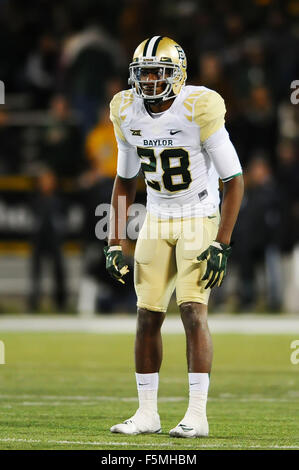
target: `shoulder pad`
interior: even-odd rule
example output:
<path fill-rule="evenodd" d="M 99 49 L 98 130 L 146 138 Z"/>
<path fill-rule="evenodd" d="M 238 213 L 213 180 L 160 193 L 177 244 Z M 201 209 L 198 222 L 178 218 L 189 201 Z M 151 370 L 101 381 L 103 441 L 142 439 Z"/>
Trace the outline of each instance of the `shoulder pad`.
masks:
<path fill-rule="evenodd" d="M 210 122 L 222 117 L 224 122 L 224 118 L 226 111 L 225 104 L 223 98 L 216 92 L 205 88 L 205 92 L 199 97 L 195 103 L 194 108 L 194 120 L 201 128 Z"/>
<path fill-rule="evenodd" d="M 121 130 L 121 123 L 125 120 L 126 116 L 126 111 L 129 106 L 132 105 L 134 98 L 132 90 L 125 90 L 116 94 L 113 98 L 110 103 L 110 118 L 114 126 L 115 132 L 120 139 L 125 140 L 124 136 Z"/>
<path fill-rule="evenodd" d="M 114 95 L 110 103 L 110 116 L 111 120 L 114 118 L 119 118 L 119 112 L 122 99 L 122 92 L 118 92 L 118 93 Z"/>
<path fill-rule="evenodd" d="M 134 98 L 133 91 L 131 90 L 123 90 L 116 94 L 111 101 L 110 106 L 110 110 L 113 115 L 123 120 L 125 119 L 125 112 L 128 107 L 133 104 Z"/>
<path fill-rule="evenodd" d="M 194 120 L 194 108 L 195 104 L 200 98 L 207 90 L 205 87 L 185 86 L 184 89 L 186 95 L 184 99 L 183 103 L 182 103 L 185 109 L 185 117 L 189 120 L 187 121 L 193 122 Z"/>

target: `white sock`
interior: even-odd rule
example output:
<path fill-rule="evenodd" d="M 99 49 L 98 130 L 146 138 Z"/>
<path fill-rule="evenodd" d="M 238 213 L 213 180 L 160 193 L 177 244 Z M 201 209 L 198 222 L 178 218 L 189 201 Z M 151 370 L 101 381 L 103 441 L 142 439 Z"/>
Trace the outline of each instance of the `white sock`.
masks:
<path fill-rule="evenodd" d="M 135 372 L 138 393 L 139 403 L 139 409 L 157 412 L 157 400 L 159 380 L 159 373 L 140 374 Z"/>
<path fill-rule="evenodd" d="M 197 420 L 206 415 L 206 407 L 208 394 L 209 382 L 209 373 L 189 373 L 189 403 L 187 411 L 183 419 L 184 422 L 188 422 L 188 424 L 196 424 Z"/>
<path fill-rule="evenodd" d="M 190 373 L 188 374 L 189 386 L 189 391 L 200 391 L 207 394 L 208 392 L 210 379 L 209 378 L 209 374 L 207 373 Z"/>

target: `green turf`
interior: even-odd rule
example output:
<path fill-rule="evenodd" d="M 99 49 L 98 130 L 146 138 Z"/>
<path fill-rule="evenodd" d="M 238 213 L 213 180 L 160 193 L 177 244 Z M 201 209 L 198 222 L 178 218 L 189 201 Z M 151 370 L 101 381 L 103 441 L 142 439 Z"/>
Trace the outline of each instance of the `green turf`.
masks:
<path fill-rule="evenodd" d="M 185 361 L 185 341 L 183 335 L 164 335 L 164 360 L 160 375 L 159 408 L 163 430 L 161 435 L 127 436 L 109 433 L 110 426 L 131 416 L 137 406 L 133 359 L 134 336 L 61 333 L 5 333 L 0 336 L 6 346 L 6 365 L 0 365 L 0 449 L 240 449 L 299 448 L 299 365 L 292 365 L 290 361 L 290 342 L 296 337 L 288 336 L 214 335 L 214 361 L 208 407 L 210 434 L 209 438 L 193 439 L 177 439 L 168 437 L 168 432 L 184 415 L 187 404 L 187 377 Z"/>

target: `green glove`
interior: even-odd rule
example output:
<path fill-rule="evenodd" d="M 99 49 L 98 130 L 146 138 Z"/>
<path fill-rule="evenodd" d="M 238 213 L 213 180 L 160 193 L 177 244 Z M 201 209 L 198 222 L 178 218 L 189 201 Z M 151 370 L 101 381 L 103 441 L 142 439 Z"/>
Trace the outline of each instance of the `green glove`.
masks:
<path fill-rule="evenodd" d="M 230 245 L 228 245 L 214 241 L 201 255 L 197 257 L 197 261 L 207 261 L 207 267 L 204 275 L 201 280 L 208 280 L 205 289 L 214 287 L 217 283 L 218 288 L 220 286 L 226 273 L 226 269 L 227 261 L 232 249 Z"/>
<path fill-rule="evenodd" d="M 112 246 L 104 246 L 104 253 L 106 257 L 106 268 L 108 272 L 113 278 L 117 280 L 123 284 L 126 282 L 121 278 L 130 271 L 127 266 L 123 257 L 122 251 L 122 247 L 117 245 Z"/>

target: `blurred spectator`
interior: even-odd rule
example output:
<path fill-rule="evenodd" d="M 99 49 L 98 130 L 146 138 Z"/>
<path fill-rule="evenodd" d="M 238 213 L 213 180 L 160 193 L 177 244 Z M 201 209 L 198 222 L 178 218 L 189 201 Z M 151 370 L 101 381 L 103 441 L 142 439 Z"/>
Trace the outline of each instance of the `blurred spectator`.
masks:
<path fill-rule="evenodd" d="M 268 63 L 263 43 L 258 38 L 248 38 L 244 40 L 241 60 L 234 69 L 233 82 L 238 98 L 245 103 L 246 98 L 250 96 L 251 90 L 263 87 L 271 88 L 273 84 L 273 70 Z"/>
<path fill-rule="evenodd" d="M 244 21 L 241 14 L 234 12 L 230 12 L 225 16 L 224 21 L 224 26 L 221 39 L 221 43 L 217 46 L 224 65 L 232 72 L 236 72 L 236 66 L 240 65 L 243 56 L 244 40 L 246 37 Z M 216 38 L 219 34 L 219 30 L 216 34 Z"/>
<path fill-rule="evenodd" d="M 1 141 L 0 150 L 0 174 L 15 174 L 19 173 L 20 168 L 21 164 L 20 143 L 20 134 L 19 130 L 14 127 L 10 124 L 10 119 L 9 112 L 4 110 L 0 110 L 0 143 Z"/>
<path fill-rule="evenodd" d="M 278 163 L 277 174 L 279 175 L 278 180 L 283 203 L 282 224 L 282 250 L 289 253 L 299 241 L 299 162 L 298 147 L 296 148 L 295 142 L 291 140 L 283 140 L 279 143 L 278 150 Z"/>
<path fill-rule="evenodd" d="M 279 130 L 279 134 L 281 138 L 294 139 L 298 138 L 299 134 L 299 106 L 294 105 L 290 100 L 290 89 L 288 89 L 288 101 L 283 101 L 279 104 L 278 108 Z"/>
<path fill-rule="evenodd" d="M 59 52 L 57 40 L 50 34 L 43 34 L 38 40 L 38 45 L 36 49 L 31 52 L 25 65 L 25 80 L 27 80 L 29 92 L 32 94 L 34 108 L 46 108 L 50 98 L 53 93 L 56 86 L 55 82 L 56 76 L 58 56 Z"/>
<path fill-rule="evenodd" d="M 116 60 L 115 56 L 119 50 L 118 44 L 109 38 L 102 28 L 98 26 L 88 26 L 83 30 L 70 36 L 65 42 L 62 52 L 62 56 L 61 60 L 63 75 L 63 87 L 69 98 L 72 107 L 81 114 L 84 135 L 96 124 L 98 109 L 104 105 L 106 95 L 108 82 L 114 79 L 118 79 L 119 70 L 116 65 Z M 121 63 L 121 57 L 117 63 Z"/>
<path fill-rule="evenodd" d="M 196 55 L 208 52 L 215 53 L 220 51 L 222 46 L 224 42 L 223 37 L 223 31 L 219 28 L 215 28 L 215 19 L 210 9 L 206 11 L 201 8 L 195 16 L 196 22 L 196 27 L 194 32 L 195 49 Z"/>
<path fill-rule="evenodd" d="M 118 25 L 119 34 L 121 42 L 126 52 L 128 58 L 132 56 L 137 44 L 147 37 L 153 36 L 153 18 L 159 21 L 152 3 L 150 0 L 128 0 L 124 2 L 122 10 L 120 14 Z M 157 9 L 159 10 L 159 5 Z"/>
<path fill-rule="evenodd" d="M 55 95 L 51 101 L 49 125 L 46 127 L 42 141 L 41 148 L 41 160 L 59 177 L 72 177 L 77 176 L 82 169 L 83 161 L 83 137 L 77 122 L 72 117 L 68 102 L 64 96 L 60 95 Z"/>
<path fill-rule="evenodd" d="M 277 118 L 276 111 L 274 106 L 268 89 L 262 86 L 251 89 L 249 102 L 244 108 L 242 113 L 243 118 L 239 124 L 239 129 L 240 133 L 237 138 L 238 144 L 242 149 L 242 162 L 245 167 L 250 160 L 252 155 L 257 151 L 261 151 L 268 155 L 272 169 L 275 164 L 277 137 Z"/>
<path fill-rule="evenodd" d="M 55 175 L 49 170 L 45 169 L 39 174 L 37 184 L 39 189 L 32 202 L 32 208 L 35 221 L 35 227 L 32 242 L 31 275 L 31 292 L 29 300 L 29 305 L 30 311 L 38 311 L 40 307 L 41 293 L 42 269 L 42 263 L 45 259 L 48 264 L 52 264 L 54 284 L 54 301 L 58 310 L 63 311 L 66 306 L 66 294 L 65 275 L 62 248 L 65 232 L 65 213 L 62 201 L 57 192 L 57 185 Z"/>
<path fill-rule="evenodd" d="M 86 139 L 86 154 L 91 166 L 91 169 L 96 171 L 97 177 L 109 178 L 110 180 L 114 180 L 117 166 L 117 147 L 112 124 L 109 117 L 109 108 L 107 105 L 102 112 L 98 123 L 95 128 L 91 130 Z"/>
<path fill-rule="evenodd" d="M 279 247 L 281 234 L 281 213 L 280 202 L 281 198 L 278 186 L 274 179 L 269 163 L 262 156 L 254 156 L 249 165 L 246 177 L 246 190 L 234 236 L 237 243 L 234 250 L 235 262 L 238 268 L 239 289 L 238 287 L 239 307 L 241 311 L 250 311 L 256 307 L 257 297 L 257 285 L 256 276 L 258 267 L 265 265 L 266 293 L 266 308 L 276 312 L 281 306 L 281 294 L 280 261 Z"/>
<path fill-rule="evenodd" d="M 199 63 L 200 73 L 199 77 L 193 82 L 217 91 L 224 98 L 226 105 L 227 112 L 227 116 L 231 119 L 235 110 L 237 110 L 237 106 L 233 89 L 230 82 L 227 78 L 223 71 L 222 65 L 219 58 L 216 54 L 206 53 L 201 55 Z"/>
<path fill-rule="evenodd" d="M 261 35 L 264 41 L 265 47 L 267 51 L 272 72 L 272 89 L 277 101 L 288 98 L 290 84 L 298 75 L 298 53 L 299 43 L 298 34 L 296 34 L 296 29 L 292 27 L 286 16 L 277 7 L 269 11 L 267 21 Z M 298 2 L 294 2 L 294 6 L 297 5 L 297 17 L 298 15 Z M 291 2 L 288 7 L 291 9 Z"/>

